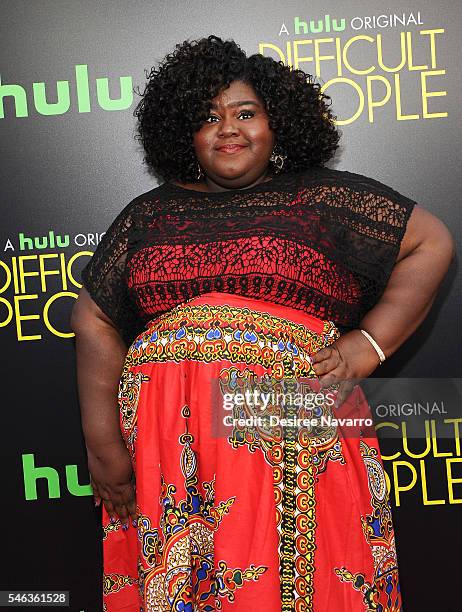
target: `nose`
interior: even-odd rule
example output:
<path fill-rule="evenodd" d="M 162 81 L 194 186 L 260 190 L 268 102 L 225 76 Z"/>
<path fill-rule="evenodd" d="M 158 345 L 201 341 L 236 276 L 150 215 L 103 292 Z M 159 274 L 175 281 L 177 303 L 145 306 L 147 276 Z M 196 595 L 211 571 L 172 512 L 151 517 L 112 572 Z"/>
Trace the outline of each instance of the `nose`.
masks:
<path fill-rule="evenodd" d="M 219 124 L 218 136 L 223 137 L 227 137 L 239 134 L 239 126 L 235 117 L 231 116 L 225 117 L 222 118 Z"/>

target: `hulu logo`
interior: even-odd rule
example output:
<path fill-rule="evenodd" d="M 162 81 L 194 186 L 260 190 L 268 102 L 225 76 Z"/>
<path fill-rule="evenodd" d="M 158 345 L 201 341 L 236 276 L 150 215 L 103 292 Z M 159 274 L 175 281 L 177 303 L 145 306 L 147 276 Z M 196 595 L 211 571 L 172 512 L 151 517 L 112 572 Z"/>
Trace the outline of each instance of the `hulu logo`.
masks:
<path fill-rule="evenodd" d="M 47 116 L 64 114 L 69 111 L 71 104 L 70 81 L 66 80 L 59 80 L 56 84 L 52 95 L 57 98 L 57 102 L 48 102 L 47 95 L 51 98 L 48 84 L 41 82 L 33 82 L 32 87 L 33 103 L 36 111 L 40 114 Z M 109 78 L 95 78 L 97 103 L 102 110 L 110 111 L 124 110 L 130 107 L 133 101 L 132 76 L 120 76 L 119 80 L 120 86 L 120 98 L 111 99 L 109 93 Z M 28 117 L 30 100 L 26 91 L 23 87 L 17 84 L 3 84 L 0 75 L 0 119 L 5 118 L 4 107 L 4 99 L 8 97 L 14 98 L 15 117 Z M 75 85 L 77 109 L 79 113 L 91 112 L 90 85 L 88 74 L 88 65 L 75 65 Z"/>
<path fill-rule="evenodd" d="M 19 244 L 19 250 L 23 251 L 27 249 L 30 250 L 37 249 L 56 248 L 54 247 L 63 248 L 69 246 L 69 235 L 67 234 L 63 237 L 60 235 L 55 235 L 53 230 L 49 230 L 48 236 L 28 237 L 21 232 L 18 236 Z"/>
<path fill-rule="evenodd" d="M 339 32 L 345 30 L 346 24 L 344 17 L 340 21 L 335 18 L 331 19 L 329 14 L 324 16 L 324 19 L 318 19 L 317 22 L 311 18 L 309 21 L 303 21 L 298 17 L 294 17 L 294 31 L 296 35 L 312 33 L 315 34 L 323 32 L 328 33 L 332 31 Z"/>
<path fill-rule="evenodd" d="M 25 500 L 38 500 L 37 489 L 37 479 L 46 479 L 48 488 L 48 499 L 61 498 L 61 486 L 59 474 L 57 470 L 51 467 L 36 467 L 34 454 L 23 454 L 22 457 L 24 481 Z M 88 496 L 92 495 L 92 489 L 90 484 L 85 485 L 81 485 L 78 480 L 77 465 L 66 465 L 65 468 L 67 490 L 74 496 Z"/>

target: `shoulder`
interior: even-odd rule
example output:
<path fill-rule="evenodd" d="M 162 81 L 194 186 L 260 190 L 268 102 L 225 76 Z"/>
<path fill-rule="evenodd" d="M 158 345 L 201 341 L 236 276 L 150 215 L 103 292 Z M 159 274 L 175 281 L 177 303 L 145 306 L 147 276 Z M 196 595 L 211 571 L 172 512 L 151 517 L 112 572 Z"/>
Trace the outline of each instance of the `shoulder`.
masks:
<path fill-rule="evenodd" d="M 365 175 L 344 170 L 335 169 L 324 167 L 315 167 L 305 171 L 302 174 L 305 181 L 323 183 L 327 186 L 342 188 L 352 193 L 356 193 L 364 195 L 370 194 L 387 198 L 392 201 L 401 202 L 406 205 L 414 205 L 417 203 L 409 197 L 399 192 L 395 188 L 376 179 Z"/>
<path fill-rule="evenodd" d="M 148 208 L 154 206 L 165 198 L 166 188 L 166 184 L 164 183 L 160 185 L 153 188 L 134 197 L 125 207 L 121 212 L 125 211 L 128 212 L 132 212 L 136 211 L 140 209 Z"/>
<path fill-rule="evenodd" d="M 340 170 L 323 167 L 315 167 L 304 172 L 302 178 L 302 185 L 306 187 L 317 187 L 317 196 L 322 203 L 322 207 L 325 214 L 357 224 L 362 223 L 371 226 L 375 226 L 377 233 L 381 226 L 387 226 L 390 231 L 398 231 L 396 238 L 401 237 L 410 216 L 417 203 L 411 198 L 401 193 L 391 186 L 369 176 L 344 170 Z"/>
<path fill-rule="evenodd" d="M 353 213 L 355 217 L 366 217 L 389 238 L 393 236 L 399 248 L 397 262 L 424 245 L 426 249 L 433 243 L 453 256 L 454 250 L 454 240 L 445 224 L 435 215 L 423 207 L 410 197 L 402 193 L 393 187 L 375 178 L 347 171 L 320 167 L 313 170 L 305 171 L 304 176 L 305 183 L 325 185 L 331 196 L 334 195 L 336 209 L 345 201 L 345 209 Z M 329 202 L 327 197 L 323 202 Z"/>
<path fill-rule="evenodd" d="M 448 227 L 435 215 L 421 206 L 416 206 L 413 210 L 409 218 L 404 236 L 400 246 L 400 250 L 397 261 L 399 261 L 418 250 L 429 250 L 448 260 L 448 265 L 454 257 L 456 252 L 455 247 L 455 241 Z"/>
<path fill-rule="evenodd" d="M 113 220 L 109 228 L 118 231 L 125 231 L 138 223 L 140 219 L 144 218 L 148 215 L 152 214 L 164 197 L 164 184 L 153 188 L 136 196 L 127 203 L 117 214 Z"/>

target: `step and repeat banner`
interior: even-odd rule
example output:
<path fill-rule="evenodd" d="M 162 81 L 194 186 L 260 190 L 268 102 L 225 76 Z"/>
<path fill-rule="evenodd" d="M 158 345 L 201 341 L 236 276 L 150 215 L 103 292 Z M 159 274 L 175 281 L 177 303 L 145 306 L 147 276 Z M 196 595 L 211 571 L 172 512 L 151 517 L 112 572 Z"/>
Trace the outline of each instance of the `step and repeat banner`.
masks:
<path fill-rule="evenodd" d="M 462 5 L 452 1 L 415 0 L 383 2 L 327 1 L 255 2 L 177 1 L 3 0 L 1 7 L 0 106 L 2 213 L 0 232 L 0 333 L 2 352 L 2 461 L 4 509 L 0 589 L 69 591 L 71 611 L 94 612 L 101 610 L 101 546 L 100 511 L 93 505 L 80 422 L 76 387 L 74 345 L 68 317 L 80 287 L 80 274 L 112 220 L 131 199 L 157 185 L 143 165 L 141 147 L 134 139 L 134 111 L 148 71 L 180 42 L 213 34 L 236 40 L 249 54 L 258 52 L 317 76 L 330 97 L 342 135 L 341 146 L 330 166 L 370 176 L 393 187 L 440 217 L 450 228 L 460 248 L 462 228 L 460 200 L 460 161 L 462 149 L 460 31 L 462 27 Z M 372 380 L 371 406 L 380 439 L 393 508 L 405 612 L 456 609 L 458 569 L 452 561 L 461 546 L 462 462 L 460 435 L 462 419 L 459 316 L 462 300 L 457 264 L 453 263 L 429 317 L 417 332 L 380 370 L 380 379 Z"/>

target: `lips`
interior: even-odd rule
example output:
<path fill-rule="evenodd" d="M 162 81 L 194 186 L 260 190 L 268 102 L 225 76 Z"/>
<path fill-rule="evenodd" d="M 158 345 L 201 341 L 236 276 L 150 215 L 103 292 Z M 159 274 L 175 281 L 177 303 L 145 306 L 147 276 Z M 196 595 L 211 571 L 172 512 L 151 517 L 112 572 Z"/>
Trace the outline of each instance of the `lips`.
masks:
<path fill-rule="evenodd" d="M 217 147 L 217 150 L 226 153 L 235 153 L 240 151 L 246 147 L 243 145 L 229 144 L 227 145 L 223 145 L 219 147 Z"/>

